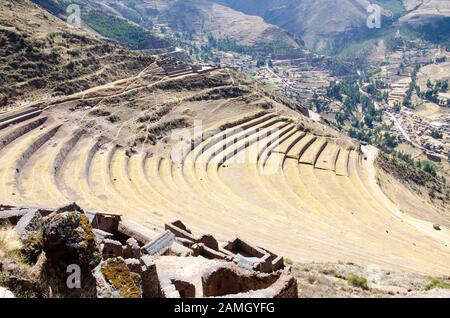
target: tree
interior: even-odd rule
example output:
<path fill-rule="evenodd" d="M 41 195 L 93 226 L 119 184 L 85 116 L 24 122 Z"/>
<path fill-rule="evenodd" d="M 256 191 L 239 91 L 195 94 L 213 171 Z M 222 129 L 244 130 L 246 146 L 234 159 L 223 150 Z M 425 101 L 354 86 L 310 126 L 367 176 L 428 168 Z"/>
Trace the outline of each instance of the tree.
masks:
<path fill-rule="evenodd" d="M 256 67 L 257 66 L 259 68 L 263 67 L 265 64 L 265 60 L 262 58 L 258 58 L 257 63 Z"/>
<path fill-rule="evenodd" d="M 373 128 L 373 118 L 370 114 L 366 114 L 364 118 L 364 121 L 367 126 L 367 127 L 372 128 Z"/>
<path fill-rule="evenodd" d="M 426 160 L 423 164 L 423 170 L 431 175 L 435 177 L 437 176 L 437 170 L 436 166 L 431 163 L 427 161 Z"/>
<path fill-rule="evenodd" d="M 336 121 L 340 124 L 343 125 L 346 119 L 346 117 L 343 113 L 339 112 L 338 112 L 335 117 Z"/>
<path fill-rule="evenodd" d="M 436 130 L 433 130 L 431 134 L 432 137 L 436 139 L 442 139 L 443 137 L 443 133 L 440 132 Z"/>

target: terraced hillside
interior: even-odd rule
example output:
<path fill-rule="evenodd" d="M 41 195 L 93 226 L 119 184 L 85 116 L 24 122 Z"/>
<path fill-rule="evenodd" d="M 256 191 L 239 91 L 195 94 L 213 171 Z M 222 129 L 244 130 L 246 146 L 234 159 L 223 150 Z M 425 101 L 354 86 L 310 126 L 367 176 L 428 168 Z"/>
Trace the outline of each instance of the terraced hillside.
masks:
<path fill-rule="evenodd" d="M 0 108 L 24 106 L 37 100 L 48 100 L 58 95 L 68 95 L 95 86 L 133 75 L 154 59 L 150 56 L 137 52 L 131 52 L 118 45 L 104 41 L 90 33 L 75 28 L 71 28 L 64 22 L 30 1 L 26 0 L 0 1 Z"/>
<path fill-rule="evenodd" d="M 375 182 L 374 153 L 370 148 L 365 149 L 327 127 L 315 123 L 289 108 L 289 104 L 265 91 L 253 87 L 251 82 L 226 69 L 203 74 L 187 74 L 176 77 L 165 77 L 157 63 L 153 63 L 137 76 L 60 99 L 37 108 L 4 114 L 0 120 L 0 197 L 3 204 L 22 205 L 59 206 L 74 200 L 85 209 L 120 213 L 147 226 L 157 228 L 169 220 L 180 219 L 191 225 L 195 231 L 214 232 L 220 240 L 239 234 L 297 261 L 347 261 L 425 274 L 448 274 L 450 233 L 447 226 L 436 232 L 431 222 L 422 220 L 421 213 L 434 220 L 445 220 L 444 216 L 424 203 L 419 206 L 421 212 L 413 217 L 385 197 Z M 193 124 L 193 120 L 202 120 L 202 127 Z"/>

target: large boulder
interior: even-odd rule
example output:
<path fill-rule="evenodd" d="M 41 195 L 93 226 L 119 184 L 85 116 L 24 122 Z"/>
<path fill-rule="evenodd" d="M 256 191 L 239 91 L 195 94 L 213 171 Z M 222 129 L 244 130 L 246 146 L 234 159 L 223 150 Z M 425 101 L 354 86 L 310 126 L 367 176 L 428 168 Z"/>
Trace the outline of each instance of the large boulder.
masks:
<path fill-rule="evenodd" d="M 141 278 L 139 274 L 130 271 L 125 261 L 121 256 L 116 258 L 110 258 L 102 262 L 94 269 L 93 273 L 96 282 L 97 296 L 99 298 L 142 298 Z"/>
<path fill-rule="evenodd" d="M 83 214 L 77 211 L 56 213 L 51 215 L 46 219 L 44 224 L 43 239 L 44 250 L 49 260 L 65 264 L 77 264 L 83 267 L 92 269 L 100 262 L 101 258 L 98 246 L 95 239 L 95 235 L 87 217 Z"/>
<path fill-rule="evenodd" d="M 44 220 L 43 241 L 43 248 L 46 257 L 46 261 L 43 267 L 42 275 L 41 279 L 43 283 L 49 285 L 53 297 L 96 297 L 96 287 L 94 278 L 91 272 L 101 261 L 101 256 L 92 227 L 87 217 L 82 213 L 78 211 L 70 211 L 66 212 L 57 212 L 50 215 Z M 78 285 L 68 284 L 69 280 L 74 281 L 79 281 Z M 75 279 L 73 275 L 79 276 L 79 280 Z"/>

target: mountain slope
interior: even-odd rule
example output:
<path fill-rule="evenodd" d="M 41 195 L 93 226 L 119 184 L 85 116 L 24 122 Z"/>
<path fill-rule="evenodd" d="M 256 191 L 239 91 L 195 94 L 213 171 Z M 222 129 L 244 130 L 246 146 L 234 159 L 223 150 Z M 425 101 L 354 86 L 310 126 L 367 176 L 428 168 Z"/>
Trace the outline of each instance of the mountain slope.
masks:
<path fill-rule="evenodd" d="M 153 58 L 125 50 L 121 47 L 104 41 L 86 32 L 68 27 L 64 22 L 26 0 L 10 1 L 2 1 L 0 5 L 1 9 L 0 18 L 0 57 L 2 62 L 0 66 L 0 106 L 12 106 L 17 102 L 22 103 L 26 101 L 51 98 L 52 95 L 71 94 L 102 83 L 106 83 L 139 72 L 142 66 L 150 62 Z"/>
<path fill-rule="evenodd" d="M 399 20 L 402 22 L 406 22 L 415 25 L 421 24 L 425 24 L 441 18 L 450 17 L 450 1 L 432 0 L 404 0 L 405 7 L 407 8 L 409 12 Z"/>
<path fill-rule="evenodd" d="M 250 15 L 257 15 L 263 17 L 266 22 L 276 25 L 296 35 L 304 40 L 308 48 L 331 53 L 338 52 L 343 48 L 361 40 L 373 37 L 385 37 L 390 35 L 394 32 L 382 31 L 392 25 L 403 27 L 424 27 L 418 30 L 425 39 L 429 40 L 433 33 L 447 33 L 449 22 L 444 20 L 450 16 L 450 2 L 437 0 L 383 0 L 371 1 L 383 7 L 382 30 L 371 30 L 367 28 L 366 23 L 368 17 L 367 8 L 370 2 L 365 0 L 344 0 L 340 1 L 326 0 L 215 0 L 218 2 Z"/>
<path fill-rule="evenodd" d="M 236 46 L 247 47 L 250 52 L 252 47 L 261 47 L 276 43 L 280 46 L 284 46 L 293 49 L 298 49 L 299 45 L 288 32 L 265 22 L 261 17 L 246 15 L 229 7 L 221 5 L 210 0 L 163 0 L 149 1 L 139 0 L 131 2 L 110 0 L 106 2 L 111 6 L 120 4 L 121 6 L 139 13 L 146 18 L 144 21 L 159 25 L 163 24 L 169 26 L 173 32 L 183 33 L 187 33 L 198 38 L 206 37 L 211 35 L 218 39 L 228 39 L 236 42 Z M 142 24 L 139 20 L 137 23 Z"/>
<path fill-rule="evenodd" d="M 230 6 L 245 13 L 258 15 L 262 17 L 269 23 L 274 24 L 297 35 L 304 40 L 308 48 L 316 50 L 332 50 L 338 47 L 349 38 L 353 37 L 365 32 L 366 20 L 368 16 L 366 9 L 369 4 L 367 0 L 345 0 L 341 1 L 327 0 L 311 1 L 313 0 L 277 0 L 273 1 L 245 0 L 219 0 L 219 2 Z"/>
<path fill-rule="evenodd" d="M 117 42 L 131 49 L 159 49 L 168 47 L 171 45 L 162 38 L 157 36 L 151 31 L 152 23 L 145 12 L 140 12 L 129 8 L 123 3 L 118 1 L 74 0 L 67 1 L 65 0 L 32 0 L 37 4 L 63 19 L 67 19 L 67 14 L 66 10 L 73 4 L 78 5 L 80 9 L 82 26 L 96 32 L 100 35 L 104 37 Z"/>

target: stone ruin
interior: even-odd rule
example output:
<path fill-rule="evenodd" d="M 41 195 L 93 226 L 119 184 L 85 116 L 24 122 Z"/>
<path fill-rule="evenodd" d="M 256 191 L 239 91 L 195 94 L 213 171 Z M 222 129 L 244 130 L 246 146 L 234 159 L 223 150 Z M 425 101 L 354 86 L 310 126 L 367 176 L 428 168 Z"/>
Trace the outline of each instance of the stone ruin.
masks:
<path fill-rule="evenodd" d="M 0 225 L 7 223 L 14 225 L 21 238 L 25 240 L 33 233 L 42 232 L 43 238 L 43 253 L 48 261 L 53 261 L 51 269 L 46 271 L 48 278 L 52 275 L 58 276 L 58 270 L 64 271 L 64 266 L 71 263 L 79 264 L 83 269 L 83 277 L 87 280 L 82 297 L 115 298 L 178 298 L 201 297 L 235 297 L 296 298 L 298 293 L 296 279 L 290 275 L 290 267 L 284 265 L 283 257 L 238 238 L 221 243 L 208 233 L 197 237 L 179 220 L 165 224 L 165 232 L 159 233 L 134 222 L 122 219 L 120 215 L 97 212 L 85 212 L 74 203 L 66 207 L 57 210 L 28 207 L 22 208 L 0 206 Z M 61 292 L 60 295 L 74 297 L 80 295 Z M 76 233 L 81 237 L 69 237 L 66 232 Z M 60 281 L 66 281 L 63 273 Z M 65 287 L 51 287 L 56 290 Z"/>
<path fill-rule="evenodd" d="M 175 77 L 195 73 L 200 74 L 214 70 L 220 69 L 222 67 L 219 65 L 212 66 L 208 65 L 207 67 L 200 65 L 191 65 L 184 62 L 171 56 L 167 55 L 163 55 L 157 60 L 157 65 L 163 69 L 166 76 L 171 77 Z"/>

